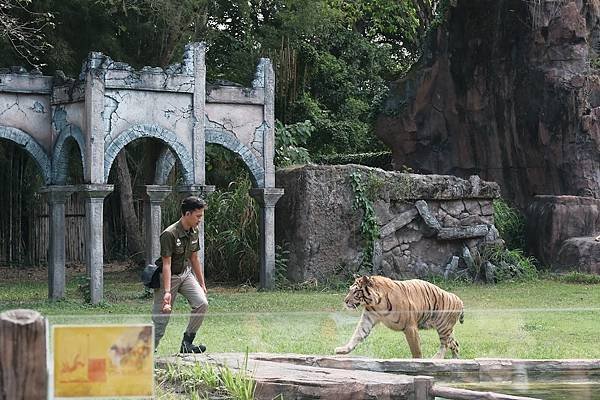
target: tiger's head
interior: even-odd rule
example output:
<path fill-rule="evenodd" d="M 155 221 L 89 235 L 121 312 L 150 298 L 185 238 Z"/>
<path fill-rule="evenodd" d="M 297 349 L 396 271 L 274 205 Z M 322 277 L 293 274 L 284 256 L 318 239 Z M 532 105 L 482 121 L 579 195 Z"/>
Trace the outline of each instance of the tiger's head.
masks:
<path fill-rule="evenodd" d="M 370 276 L 361 276 L 356 278 L 353 284 L 351 285 L 348 293 L 344 300 L 345 306 L 349 309 L 356 309 L 361 305 L 368 305 L 377 302 L 378 296 L 375 289 L 375 282 Z"/>

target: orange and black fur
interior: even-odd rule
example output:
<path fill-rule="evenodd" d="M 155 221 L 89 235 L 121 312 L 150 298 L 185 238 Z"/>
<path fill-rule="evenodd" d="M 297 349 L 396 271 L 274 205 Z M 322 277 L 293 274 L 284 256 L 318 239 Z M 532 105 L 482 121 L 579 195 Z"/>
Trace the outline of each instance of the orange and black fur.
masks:
<path fill-rule="evenodd" d="M 457 321 L 463 322 L 463 303 L 458 296 L 446 291 L 431 283 L 417 279 L 401 281 L 396 281 L 380 276 L 364 276 L 356 279 L 345 299 L 346 306 L 352 310 L 363 304 L 364 309 L 359 323 L 351 339 L 346 345 L 335 349 L 336 354 L 347 354 L 366 338 L 377 323 L 381 322 L 390 329 L 404 332 L 412 354 L 413 358 L 422 358 L 418 329 L 437 329 L 440 341 L 440 348 L 433 358 L 444 358 L 447 350 L 451 350 L 453 358 L 459 358 L 459 344 L 453 336 L 454 327 Z"/>

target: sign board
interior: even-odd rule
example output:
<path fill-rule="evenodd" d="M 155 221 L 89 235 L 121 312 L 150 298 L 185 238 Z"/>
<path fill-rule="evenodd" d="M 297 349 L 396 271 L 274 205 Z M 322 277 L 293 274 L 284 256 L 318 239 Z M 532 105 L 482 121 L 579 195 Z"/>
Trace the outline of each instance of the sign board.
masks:
<path fill-rule="evenodd" d="M 154 341 L 153 324 L 141 325 L 55 325 L 52 330 L 53 346 L 53 398 L 144 397 L 152 397 L 154 393 L 154 383 L 153 370 L 154 366 L 153 353 Z"/>

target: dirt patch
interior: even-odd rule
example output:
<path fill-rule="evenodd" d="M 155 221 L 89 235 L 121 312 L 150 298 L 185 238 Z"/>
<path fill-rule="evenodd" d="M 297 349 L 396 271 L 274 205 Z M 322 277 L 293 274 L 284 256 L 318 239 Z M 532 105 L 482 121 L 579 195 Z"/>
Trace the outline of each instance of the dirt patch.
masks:
<path fill-rule="evenodd" d="M 48 266 L 12 266 L 0 265 L 0 276 L 3 282 L 18 282 L 27 281 L 31 282 L 48 281 Z M 125 262 L 120 263 L 110 263 L 104 265 L 104 273 L 133 273 L 131 264 Z M 66 264 L 66 278 L 68 279 L 73 277 L 85 275 L 86 271 L 85 265 L 76 263 Z"/>
<path fill-rule="evenodd" d="M 48 278 L 48 270 L 47 266 L 14 266 L 0 265 L 0 279 L 4 282 L 10 283 L 21 282 L 47 282 Z M 104 277 L 113 280 L 117 280 L 121 282 L 139 282 L 140 278 L 140 271 L 136 266 L 132 266 L 129 262 L 113 262 L 104 265 Z M 212 282 L 208 279 L 207 286 L 209 291 L 215 293 L 237 293 L 256 292 L 257 288 L 253 285 L 249 283 L 241 284 L 221 282 Z M 85 265 L 76 263 L 71 263 L 66 265 L 66 280 L 68 281 L 74 278 L 81 277 L 86 275 L 86 270 Z"/>

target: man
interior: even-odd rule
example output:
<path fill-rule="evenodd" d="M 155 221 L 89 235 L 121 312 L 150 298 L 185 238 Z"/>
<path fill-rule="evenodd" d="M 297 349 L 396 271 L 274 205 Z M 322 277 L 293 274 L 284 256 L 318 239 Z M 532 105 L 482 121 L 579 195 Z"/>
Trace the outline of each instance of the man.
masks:
<path fill-rule="evenodd" d="M 206 295 L 206 286 L 198 255 L 199 246 L 198 225 L 204 216 L 205 204 L 203 200 L 194 196 L 189 196 L 181 202 L 181 218 L 175 223 L 165 229 L 160 236 L 160 258 L 155 262 L 158 266 L 162 265 L 161 287 L 154 290 L 153 314 L 152 318 L 155 326 L 155 348 L 157 348 L 168 324 L 172 305 L 174 304 L 177 294 L 181 293 L 187 300 L 191 307 L 191 316 L 180 347 L 180 353 L 203 353 L 207 348 L 203 345 L 194 345 L 193 341 L 206 313 L 208 306 Z"/>

